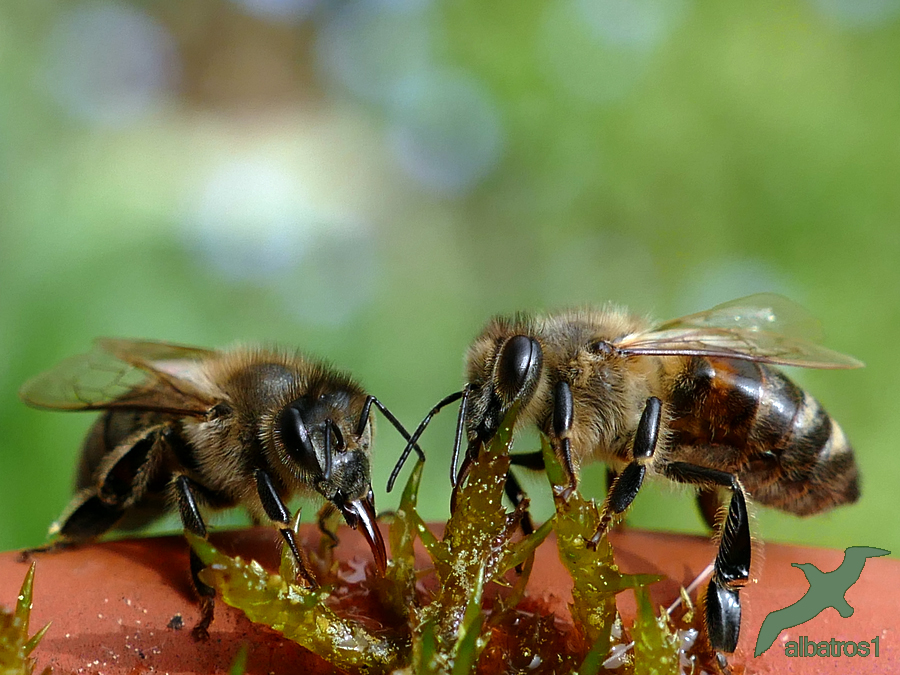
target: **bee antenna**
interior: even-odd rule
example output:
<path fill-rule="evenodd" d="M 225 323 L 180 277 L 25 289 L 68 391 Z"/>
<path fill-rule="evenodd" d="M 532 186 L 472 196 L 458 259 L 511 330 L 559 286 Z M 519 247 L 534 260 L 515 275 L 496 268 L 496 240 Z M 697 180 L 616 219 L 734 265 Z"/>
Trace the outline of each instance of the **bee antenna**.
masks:
<path fill-rule="evenodd" d="M 408 442 L 390 475 L 387 485 L 387 492 L 391 492 L 398 476 L 413 449 L 415 449 L 421 460 L 425 460 L 424 454 L 417 444 L 418 440 L 433 417 L 444 407 L 466 395 L 467 395 L 468 387 L 463 390 L 452 394 L 446 397 L 436 404 L 417 427 L 411 438 L 404 433 Z M 457 436 L 457 450 L 456 454 L 458 454 L 459 433 Z"/>
<path fill-rule="evenodd" d="M 323 476 L 326 481 L 331 479 L 332 471 L 332 436 L 334 424 L 330 418 L 325 420 L 325 440 L 324 457 Z"/>
<path fill-rule="evenodd" d="M 363 411 L 358 428 L 357 436 L 361 436 L 365 428 L 371 406 L 374 404 L 382 413 L 401 435 L 405 440 L 410 441 L 410 435 L 402 424 L 392 413 L 388 408 L 375 397 L 370 395 L 367 399 Z M 420 458 L 424 461 L 425 457 L 421 449 L 416 444 L 415 449 Z"/>

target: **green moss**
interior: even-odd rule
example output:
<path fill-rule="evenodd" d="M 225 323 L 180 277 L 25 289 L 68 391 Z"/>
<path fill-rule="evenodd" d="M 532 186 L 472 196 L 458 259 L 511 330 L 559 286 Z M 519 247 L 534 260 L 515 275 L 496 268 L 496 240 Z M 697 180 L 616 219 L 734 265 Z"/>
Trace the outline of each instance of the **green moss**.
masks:
<path fill-rule="evenodd" d="M 204 581 L 216 587 L 225 602 L 243 610 L 250 619 L 272 627 L 346 672 L 401 672 L 418 675 L 505 672 L 536 663 L 547 672 L 597 673 L 610 653 L 612 629 L 618 620 L 615 596 L 628 588 L 636 591 L 639 612 L 634 627 L 634 659 L 623 659 L 620 673 L 678 673 L 678 642 L 669 621 L 655 617 L 645 588 L 661 577 L 621 574 L 614 562 L 612 549 L 605 539 L 594 550 L 585 544 L 595 532 L 601 516 L 598 507 L 575 492 L 566 500 L 556 498 L 556 516 L 527 537 L 520 533 L 527 502 L 509 512 L 503 501 L 515 412 L 509 414 L 492 442 L 471 462 L 465 480 L 456 488 L 452 513 L 439 539 L 427 528 L 418 512 L 418 495 L 424 464 L 420 461 L 411 472 L 389 530 L 392 557 L 384 577 L 368 576 L 361 584 L 382 613 L 366 623 L 343 616 L 329 586 L 312 591 L 285 581 L 292 568 L 285 553 L 280 574 L 269 574 L 257 564 L 223 556 L 206 541 L 190 536 L 191 543 L 208 568 L 201 574 Z M 555 620 L 545 620 L 546 610 L 524 595 L 535 549 L 554 530 L 560 557 L 573 579 L 571 615 L 578 639 L 560 629 Z M 564 474 L 546 441 L 543 450 L 553 493 L 559 496 Z M 423 583 L 416 564 L 414 544 L 419 539 L 433 563 L 432 583 Z M 501 587 L 486 600 L 486 588 Z"/>
<path fill-rule="evenodd" d="M 190 543 L 207 567 L 201 574 L 202 581 L 216 587 L 225 602 L 242 610 L 251 620 L 271 627 L 339 668 L 355 672 L 387 672 L 398 659 L 398 645 L 392 640 L 377 636 L 355 621 L 340 617 L 324 603 L 331 590 L 327 586 L 317 590 L 310 590 L 286 581 L 282 576 L 269 574 L 255 561 L 247 563 L 239 558 L 231 558 L 221 553 L 204 539 L 188 534 Z"/>
<path fill-rule="evenodd" d="M 33 562 L 26 575 L 19 593 L 15 610 L 11 612 L 0 606 L 0 675 L 31 675 L 34 670 L 34 661 L 30 656 L 49 627 L 49 623 L 29 639 L 28 635 L 29 623 L 32 604 L 35 566 Z M 45 675 L 50 673 L 49 668 L 44 671 Z"/>
<path fill-rule="evenodd" d="M 484 619 L 482 609 L 484 588 L 488 583 L 498 581 L 509 571 L 526 560 L 550 531 L 550 523 L 533 534 L 514 542 L 514 538 L 519 532 L 525 505 L 516 512 L 508 513 L 503 503 L 505 478 L 510 465 L 509 453 L 515 416 L 514 410 L 507 417 L 489 447 L 483 449 L 472 463 L 464 482 L 457 487 L 454 506 L 441 541 L 424 542 L 434 562 L 441 589 L 435 600 L 421 611 L 421 625 L 434 624 L 437 647 L 435 658 L 454 673 L 469 672 L 487 643 L 490 635 L 483 633 Z"/>
<path fill-rule="evenodd" d="M 634 642 L 634 675 L 677 675 L 681 672 L 678 653 L 679 642 L 663 612 L 660 617 L 655 616 L 647 590 L 643 588 L 636 588 L 637 613 L 632 631 Z"/>

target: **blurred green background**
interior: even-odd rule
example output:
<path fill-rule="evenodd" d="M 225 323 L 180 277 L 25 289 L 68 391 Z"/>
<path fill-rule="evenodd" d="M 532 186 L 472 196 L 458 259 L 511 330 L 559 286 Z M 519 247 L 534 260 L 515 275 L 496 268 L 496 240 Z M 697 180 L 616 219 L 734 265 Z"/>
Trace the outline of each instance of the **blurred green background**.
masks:
<path fill-rule="evenodd" d="M 93 415 L 38 412 L 21 405 L 15 392 L 25 379 L 88 347 L 95 336 L 145 337 L 208 346 L 270 340 L 318 354 L 353 372 L 412 429 L 435 401 L 461 386 L 463 350 L 490 315 L 616 301 L 662 319 L 687 314 L 745 294 L 774 290 L 797 300 L 822 320 L 829 346 L 866 361 L 863 371 L 795 373 L 842 425 L 858 451 L 864 494 L 858 505 L 804 520 L 759 508 L 755 528 L 760 538 L 840 547 L 862 543 L 900 552 L 897 384 L 900 374 L 893 338 L 900 324 L 900 0 L 818 0 L 715 4 L 684 0 L 434 1 L 201 0 L 0 2 L 0 549 L 37 545 L 66 504 L 79 445 Z M 703 532 L 689 493 L 658 484 L 640 493 L 629 519 L 637 527 Z M 442 518 L 448 511 L 447 468 L 455 413 L 439 417 L 422 441 L 429 456 L 422 509 L 428 518 Z M 380 509 L 397 504 L 382 488 L 403 443 L 382 419 L 374 474 Z M 543 478 L 527 480 L 539 518 L 550 513 Z M 602 467 L 585 471 L 584 491 L 601 496 Z"/>

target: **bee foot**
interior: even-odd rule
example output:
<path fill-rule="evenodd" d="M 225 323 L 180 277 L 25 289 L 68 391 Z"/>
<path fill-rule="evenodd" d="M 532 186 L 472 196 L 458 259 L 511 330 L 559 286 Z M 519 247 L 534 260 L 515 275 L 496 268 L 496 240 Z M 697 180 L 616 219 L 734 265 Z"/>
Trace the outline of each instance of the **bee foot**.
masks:
<path fill-rule="evenodd" d="M 732 671 L 729 666 L 725 655 L 719 652 L 716 656 L 717 656 L 717 665 L 722 675 L 733 675 Z"/>
<path fill-rule="evenodd" d="M 599 544 L 602 539 L 603 539 L 604 533 L 598 530 L 590 539 L 584 537 L 585 546 L 592 551 L 596 551 Z"/>
<path fill-rule="evenodd" d="M 76 544 L 72 542 L 66 541 L 57 541 L 41 546 L 22 550 L 17 557 L 17 562 L 22 563 L 27 563 L 31 562 L 36 554 L 52 552 L 72 547 Z"/>

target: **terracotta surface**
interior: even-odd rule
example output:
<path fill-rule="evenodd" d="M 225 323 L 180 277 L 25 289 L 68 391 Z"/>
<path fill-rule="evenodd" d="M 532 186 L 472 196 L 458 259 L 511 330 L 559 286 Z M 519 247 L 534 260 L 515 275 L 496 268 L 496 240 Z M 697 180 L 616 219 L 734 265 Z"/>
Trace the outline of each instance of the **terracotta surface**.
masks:
<path fill-rule="evenodd" d="M 219 603 L 209 643 L 193 643 L 189 629 L 199 617 L 188 582 L 186 544 L 181 537 L 126 540 L 37 556 L 32 632 L 52 619 L 53 625 L 36 652 L 39 668 L 50 664 L 57 673 L 226 673 L 241 643 L 250 644 L 247 673 L 331 672 L 327 665 L 268 629 L 253 625 L 239 612 Z M 784 632 L 767 653 L 757 659 L 752 657 L 756 636 L 767 613 L 796 602 L 809 588 L 802 572 L 789 563 L 809 562 L 828 573 L 843 560 L 843 551 L 767 545 L 756 573 L 759 578 L 742 593 L 744 616 L 741 641 L 733 662 L 745 664 L 747 673 L 900 673 L 900 616 L 900 561 L 887 558 L 869 559 L 859 581 L 845 595 L 856 612 L 845 620 L 830 607 L 810 622 Z M 664 574 L 667 578 L 651 587 L 656 605 L 667 605 L 677 598 L 680 586 L 689 584 L 715 555 L 715 547 L 704 538 L 629 530 L 611 535 L 618 563 L 625 572 Z M 530 592 L 548 597 L 558 613 L 567 619 L 571 583 L 558 558 L 552 540 L 539 547 Z M 817 641 L 834 639 L 860 641 L 880 636 L 879 656 L 789 658 L 784 655 L 784 643 L 801 635 Z M 276 535 L 270 530 L 264 528 L 217 534 L 212 541 L 226 552 L 256 559 L 272 569 L 276 566 Z M 0 603 L 12 607 L 26 570 L 14 552 L 0 554 Z M 368 548 L 359 534 L 344 530 L 338 555 L 347 559 L 370 560 Z M 621 594 L 619 608 L 629 620 L 634 606 L 632 594 Z M 314 528 L 302 530 L 308 545 L 319 540 Z M 179 630 L 168 627 L 176 614 L 181 616 L 185 627 Z"/>

